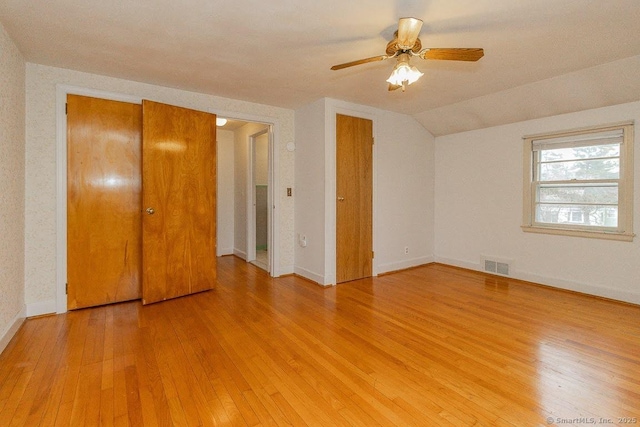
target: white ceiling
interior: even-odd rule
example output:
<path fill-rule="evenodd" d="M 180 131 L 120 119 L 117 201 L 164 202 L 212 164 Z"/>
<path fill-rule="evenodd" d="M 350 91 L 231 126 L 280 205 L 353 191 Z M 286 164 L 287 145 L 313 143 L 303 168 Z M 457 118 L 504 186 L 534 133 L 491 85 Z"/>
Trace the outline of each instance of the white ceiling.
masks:
<path fill-rule="evenodd" d="M 1 0 L 0 21 L 28 62 L 72 69 L 293 109 L 325 96 L 412 115 L 436 136 L 533 118 L 638 100 L 640 96 L 640 0 L 272 0 L 146 0 L 122 1 L 88 0 Z M 331 72 L 330 65 L 383 54 L 400 18 L 410 16 L 425 20 L 420 38 L 424 47 L 484 47 L 486 56 L 476 63 L 411 60 L 426 75 L 405 91 L 389 92 L 385 81 L 394 66 L 393 59 Z"/>

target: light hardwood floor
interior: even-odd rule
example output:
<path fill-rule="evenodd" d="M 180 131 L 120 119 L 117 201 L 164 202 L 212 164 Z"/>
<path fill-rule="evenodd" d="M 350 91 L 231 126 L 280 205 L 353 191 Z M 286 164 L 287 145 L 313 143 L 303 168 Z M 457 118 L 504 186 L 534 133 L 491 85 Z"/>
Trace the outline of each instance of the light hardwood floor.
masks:
<path fill-rule="evenodd" d="M 0 357 L 0 426 L 106 425 L 361 426 L 483 426 L 587 425 L 590 418 L 626 426 L 640 424 L 640 307 L 613 302 L 439 265 L 431 265 L 371 279 L 360 280 L 325 289 L 297 277 L 270 279 L 263 270 L 231 256 L 218 259 L 219 280 L 215 290 L 143 307 L 136 301 L 27 320 Z"/>

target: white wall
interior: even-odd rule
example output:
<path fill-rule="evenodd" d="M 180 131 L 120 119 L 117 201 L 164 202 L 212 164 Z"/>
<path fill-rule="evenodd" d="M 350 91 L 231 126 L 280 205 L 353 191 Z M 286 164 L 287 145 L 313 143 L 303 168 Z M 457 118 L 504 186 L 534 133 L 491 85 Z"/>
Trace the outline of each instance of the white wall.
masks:
<path fill-rule="evenodd" d="M 217 131 L 217 206 L 217 256 L 233 254 L 234 240 L 234 135 L 233 131 L 226 130 L 218 128 Z"/>
<path fill-rule="evenodd" d="M 0 23 L 0 238 L 2 245 L 0 252 L 0 352 L 4 349 L 24 318 L 25 314 L 24 291 L 24 268 L 25 246 L 24 236 L 25 164 L 25 61 Z"/>
<path fill-rule="evenodd" d="M 640 237 L 631 243 L 606 240 L 527 233 L 520 229 L 522 217 L 523 151 L 522 137 L 527 135 L 632 120 L 640 124 L 640 102 L 626 104 L 545 118 L 440 137 L 436 138 L 435 251 L 437 261 L 477 270 L 481 269 L 481 255 L 487 255 L 511 261 L 511 276 L 540 283 L 636 303 L 640 303 Z M 635 131 L 635 212 L 634 231 L 640 231 L 640 130 Z"/>
<path fill-rule="evenodd" d="M 410 116 L 330 99 L 324 99 L 296 110 L 296 235 L 307 235 L 307 247 L 296 246 L 296 273 L 322 284 L 335 284 L 335 200 L 336 196 L 335 161 L 335 113 L 367 118 L 373 120 L 375 141 L 374 150 L 374 182 L 373 233 L 375 257 L 373 265 L 374 274 L 406 268 L 427 263 L 433 260 L 433 250 L 434 138 Z M 409 253 L 405 254 L 405 247 L 409 248 Z"/>
<path fill-rule="evenodd" d="M 434 246 L 434 194 L 435 172 L 434 160 L 435 150 L 435 139 L 415 120 L 408 116 L 384 112 L 379 115 L 376 142 L 376 197 L 375 210 L 376 242 L 375 249 L 379 273 L 396 270 L 433 262 Z M 409 253 L 405 254 L 406 247 Z"/>
<path fill-rule="evenodd" d="M 255 151 L 255 179 L 256 185 L 268 185 L 268 154 L 269 144 L 268 146 L 269 138 L 268 133 L 264 133 L 256 138 Z"/>
<path fill-rule="evenodd" d="M 35 307 L 31 314 L 40 314 L 52 311 L 56 304 L 56 204 L 56 85 L 62 84 L 133 96 L 204 111 L 225 112 L 227 116 L 232 117 L 230 113 L 237 112 L 239 116 L 272 117 L 278 124 L 276 148 L 279 158 L 278 174 L 280 187 L 276 194 L 280 217 L 279 274 L 293 272 L 293 203 L 286 198 L 286 188 L 293 185 L 294 158 L 286 149 L 286 144 L 294 141 L 293 111 L 285 109 L 125 80 L 28 63 L 26 67 L 26 151 L 25 252 L 25 300 L 29 307 Z"/>
<path fill-rule="evenodd" d="M 295 186 L 293 193 L 295 204 L 295 273 L 321 284 L 325 284 L 325 220 L 324 216 L 325 208 L 325 100 L 322 99 L 296 110 L 295 115 L 295 153 L 296 157 L 295 172 Z M 302 235 L 306 237 L 307 247 L 302 247 L 299 240 Z"/>

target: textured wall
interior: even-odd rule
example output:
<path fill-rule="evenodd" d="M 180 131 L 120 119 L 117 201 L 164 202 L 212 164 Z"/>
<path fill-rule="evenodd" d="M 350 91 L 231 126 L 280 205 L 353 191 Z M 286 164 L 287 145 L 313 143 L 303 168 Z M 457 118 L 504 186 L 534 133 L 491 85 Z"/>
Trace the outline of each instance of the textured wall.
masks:
<path fill-rule="evenodd" d="M 20 53 L 0 24 L 0 202 L 0 239 L 2 246 L 0 253 L 0 340 L 13 324 L 15 318 L 23 311 L 24 303 L 24 189 L 25 161 L 25 63 Z"/>
<path fill-rule="evenodd" d="M 26 75 L 26 216 L 25 299 L 27 304 L 55 300 L 56 290 L 56 84 L 63 84 L 138 97 L 194 109 L 233 112 L 264 117 L 271 117 L 279 123 L 278 139 L 280 191 L 275 192 L 280 201 L 280 265 L 283 272 L 293 268 L 293 202 L 286 198 L 286 187 L 293 186 L 294 164 L 293 153 L 286 151 L 286 144 L 294 140 L 293 111 L 280 108 L 130 81 L 28 63 Z"/>

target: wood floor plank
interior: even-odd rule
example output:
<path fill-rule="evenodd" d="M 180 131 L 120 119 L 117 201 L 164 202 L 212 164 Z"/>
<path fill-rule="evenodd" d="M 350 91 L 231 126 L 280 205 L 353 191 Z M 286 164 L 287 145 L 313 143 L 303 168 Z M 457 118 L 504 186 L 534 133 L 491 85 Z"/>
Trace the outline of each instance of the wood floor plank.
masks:
<path fill-rule="evenodd" d="M 142 409 L 142 416 L 145 426 L 170 426 L 170 416 L 159 370 L 154 350 L 153 338 L 148 334 L 143 334 L 140 341 L 140 345 L 136 349 L 136 365 L 138 369 L 138 377 L 140 401 Z"/>
<path fill-rule="evenodd" d="M 245 424 L 251 426 L 260 424 L 260 420 L 242 392 L 252 389 L 251 388 L 220 343 L 215 328 L 210 328 L 208 320 L 204 315 L 208 310 L 204 306 L 201 310 L 195 310 L 199 315 L 208 332 L 200 333 L 192 344 L 199 349 L 198 353 L 203 367 L 218 397 L 225 406 L 226 411 L 235 426 Z"/>
<path fill-rule="evenodd" d="M 243 397 L 245 398 L 260 421 L 261 425 L 273 427 L 279 425 L 269 412 L 262 402 L 260 400 L 254 391 L 252 389 L 243 392 Z"/>
<path fill-rule="evenodd" d="M 44 419 L 55 419 L 55 425 L 58 426 L 70 425 L 72 411 L 75 404 L 77 385 L 79 377 L 80 367 L 78 366 L 73 367 L 67 366 L 64 370 L 56 373 L 62 387 L 61 395 L 59 399 L 49 401 L 47 413 Z"/>
<path fill-rule="evenodd" d="M 27 320 L 0 356 L 0 425 L 204 426 L 213 425 L 248 426 L 521 426 L 552 425 L 580 417 L 612 419 L 615 426 L 619 416 L 640 419 L 640 307 L 436 264 L 325 288 L 293 276 L 272 279 L 261 269 L 232 256 L 218 259 L 218 281 L 214 290 L 143 307 L 136 301 Z"/>
<path fill-rule="evenodd" d="M 29 413 L 29 418 L 26 423 L 28 425 L 53 425 L 53 419 L 46 421 L 47 413 L 55 414 L 63 393 L 63 383 L 61 380 L 65 375 L 58 375 L 61 369 L 64 369 L 64 351 L 68 344 L 67 339 L 66 325 L 64 323 L 64 317 L 51 317 L 51 322 L 54 327 L 50 332 L 50 340 L 45 346 L 46 349 L 52 348 L 52 350 L 43 352 L 41 359 L 38 363 L 43 363 L 42 368 L 35 368 L 43 372 L 37 382 L 28 386 L 33 392 L 33 401 Z"/>
<path fill-rule="evenodd" d="M 15 409 L 10 423 L 2 425 L 38 425 L 44 413 L 45 397 L 51 393 L 52 380 L 59 357 L 50 357 L 46 349 L 55 346 L 58 336 L 59 324 L 54 317 L 48 317 L 41 325 L 41 335 L 32 335 L 29 343 L 30 355 L 26 361 L 21 363 L 22 367 L 21 373 L 30 372 L 29 381 L 25 386 L 18 405 L 14 408 L 12 399 L 6 399 L 6 405 L 0 415 L 6 418 L 8 411 Z M 14 382 L 10 375 L 7 379 L 9 385 Z M 12 390 L 13 395 L 17 390 Z"/>
<path fill-rule="evenodd" d="M 99 425 L 100 421 L 100 409 L 102 370 L 103 366 L 101 362 L 96 362 L 81 366 L 78 382 L 78 387 L 77 396 L 82 396 L 81 400 L 76 398 L 71 420 L 73 425 Z"/>
<path fill-rule="evenodd" d="M 26 388 L 33 373 L 33 371 L 22 371 L 17 380 L 13 388 L 11 393 L 8 397 L 3 409 L 2 413 L 0 413 L 0 425 L 6 426 L 10 425 L 21 403 L 22 396 L 24 395 Z"/>
<path fill-rule="evenodd" d="M 103 388 L 100 393 L 100 427 L 113 426 L 114 424 L 115 417 L 114 414 L 114 391 L 113 386 L 109 388 Z"/>
<path fill-rule="evenodd" d="M 126 356 L 119 356 L 114 359 L 113 390 L 113 406 L 114 416 L 116 420 L 119 418 L 129 418 L 126 382 Z"/>

